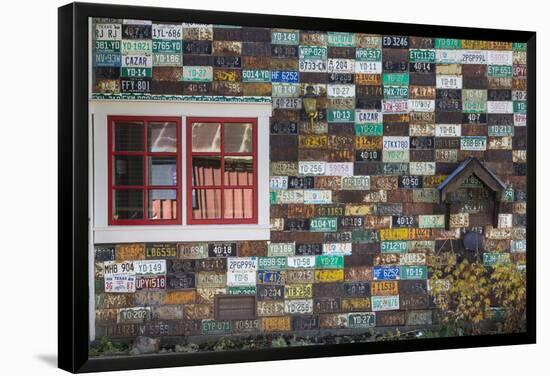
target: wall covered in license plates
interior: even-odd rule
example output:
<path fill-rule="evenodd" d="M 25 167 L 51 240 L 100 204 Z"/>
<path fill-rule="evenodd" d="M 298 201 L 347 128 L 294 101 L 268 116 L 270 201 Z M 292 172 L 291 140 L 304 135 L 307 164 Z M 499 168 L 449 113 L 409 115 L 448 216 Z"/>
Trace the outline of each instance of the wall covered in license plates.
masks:
<path fill-rule="evenodd" d="M 156 338 L 305 333 L 319 335 L 360 332 L 437 327 L 443 320 L 437 301 L 446 293 L 433 294 L 433 256 L 450 252 L 490 269 L 499 264 L 515 264 L 520 271 L 525 264 L 527 128 L 526 123 L 526 45 L 522 43 L 239 27 L 218 25 L 172 24 L 125 20 L 93 19 L 92 99 L 171 101 L 247 101 L 271 101 L 273 110 L 270 127 L 270 219 L 272 227 L 270 241 L 208 242 L 207 238 L 195 243 L 95 244 L 95 337 L 130 338 L 145 336 Z M 473 175 L 442 204 L 437 187 L 469 156 L 479 159 L 506 187 L 498 201 L 498 220 L 493 222 L 490 191 Z M 309 85 L 318 97 L 318 117 L 310 123 L 304 111 L 302 99 Z M 482 247 L 474 257 L 464 249 L 462 236 L 469 232 L 481 233 Z M 487 311 L 501 309 L 489 301 Z"/>

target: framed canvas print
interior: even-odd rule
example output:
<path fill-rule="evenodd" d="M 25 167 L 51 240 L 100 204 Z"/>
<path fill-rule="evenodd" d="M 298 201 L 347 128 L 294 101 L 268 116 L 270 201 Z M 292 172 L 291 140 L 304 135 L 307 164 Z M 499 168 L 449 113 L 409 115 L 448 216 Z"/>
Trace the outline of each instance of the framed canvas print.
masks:
<path fill-rule="evenodd" d="M 535 343 L 535 110 L 535 33 L 531 32 L 172 9 L 74 3 L 59 8 L 59 363 L 64 370 L 82 372 L 467 347 Z"/>

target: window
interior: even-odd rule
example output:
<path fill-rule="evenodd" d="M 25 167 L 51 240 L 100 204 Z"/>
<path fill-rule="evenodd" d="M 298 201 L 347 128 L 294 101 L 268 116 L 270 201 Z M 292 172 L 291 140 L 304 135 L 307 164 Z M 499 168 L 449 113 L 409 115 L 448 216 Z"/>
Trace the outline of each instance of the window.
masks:
<path fill-rule="evenodd" d="M 248 118 L 187 118 L 187 162 L 188 166 L 187 177 L 187 224 L 234 224 L 257 223 L 257 120 Z"/>
<path fill-rule="evenodd" d="M 179 198 L 181 194 L 181 159 L 180 136 L 181 122 L 179 118 L 157 117 L 134 117 L 108 116 L 109 172 L 109 225 L 171 224 L 181 224 L 181 208 L 179 204 Z"/>

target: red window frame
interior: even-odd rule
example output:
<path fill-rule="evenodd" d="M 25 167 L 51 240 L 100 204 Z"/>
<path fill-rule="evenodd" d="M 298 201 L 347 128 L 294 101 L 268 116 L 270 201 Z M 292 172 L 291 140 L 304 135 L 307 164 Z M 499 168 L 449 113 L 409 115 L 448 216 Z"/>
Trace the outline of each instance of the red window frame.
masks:
<path fill-rule="evenodd" d="M 187 224 L 191 225 L 202 224 L 258 224 L 258 160 L 257 118 L 212 117 L 188 117 L 186 120 L 186 125 L 187 191 Z M 220 156 L 221 160 L 221 185 L 202 185 L 197 187 L 204 188 L 215 188 L 221 190 L 221 202 L 220 206 L 222 214 L 222 218 L 210 219 L 193 219 L 192 190 L 193 190 L 192 181 L 192 175 L 193 171 L 192 156 Z M 237 186 L 224 184 L 224 156 L 252 156 L 253 162 L 253 182 L 252 186 Z M 225 123 L 251 123 L 253 128 L 252 151 L 248 153 L 225 153 L 224 148 L 224 134 L 223 127 Z M 224 189 L 242 189 L 244 188 L 252 189 L 253 202 L 251 218 L 223 218 L 224 206 Z M 221 123 L 220 136 L 220 152 L 192 152 L 192 124 L 197 122 L 208 123 Z"/>
<path fill-rule="evenodd" d="M 108 123 L 108 225 L 171 225 L 182 223 L 181 195 L 182 189 L 182 158 L 181 147 L 182 143 L 181 134 L 181 118 L 177 117 L 159 116 L 111 116 L 107 117 Z M 113 167 L 113 160 L 115 155 L 125 155 L 142 156 L 144 160 L 143 170 L 144 169 L 143 185 L 135 186 L 118 186 L 114 185 Z M 114 219 L 113 207 L 114 201 L 113 192 L 118 189 L 138 189 L 144 191 L 143 207 L 144 219 Z M 177 144 L 177 152 L 148 152 L 148 129 L 147 124 L 151 122 L 173 122 L 176 124 Z M 143 122 L 144 141 L 144 149 L 141 151 L 115 151 L 115 123 L 120 121 L 139 121 Z M 176 156 L 177 184 L 174 186 L 157 186 L 148 184 L 148 167 L 147 156 Z M 176 206 L 177 210 L 176 219 L 148 219 L 148 194 L 150 189 L 163 189 L 176 190 Z"/>

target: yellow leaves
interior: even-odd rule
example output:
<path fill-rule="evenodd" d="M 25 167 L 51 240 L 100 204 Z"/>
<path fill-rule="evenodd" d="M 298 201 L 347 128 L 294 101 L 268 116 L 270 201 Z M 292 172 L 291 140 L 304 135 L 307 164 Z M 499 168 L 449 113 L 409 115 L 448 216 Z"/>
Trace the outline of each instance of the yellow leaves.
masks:
<path fill-rule="evenodd" d="M 466 260 L 456 264 L 456 255 L 441 254 L 441 259 L 448 263 L 434 264 L 430 276 L 430 289 L 436 305 L 444 313 L 443 322 L 461 326 L 463 322 L 474 324 L 468 329 L 474 332 L 481 332 L 481 323 L 484 319 L 493 316 L 489 309 L 493 306 L 503 310 L 504 314 L 503 320 L 496 327 L 506 331 L 519 331 L 525 327 L 525 313 L 526 279 L 525 272 L 516 268 L 514 264 L 504 264 L 489 268 L 477 263 L 470 263 Z M 447 288 L 443 289 L 443 284 L 437 282 L 445 279 Z"/>

